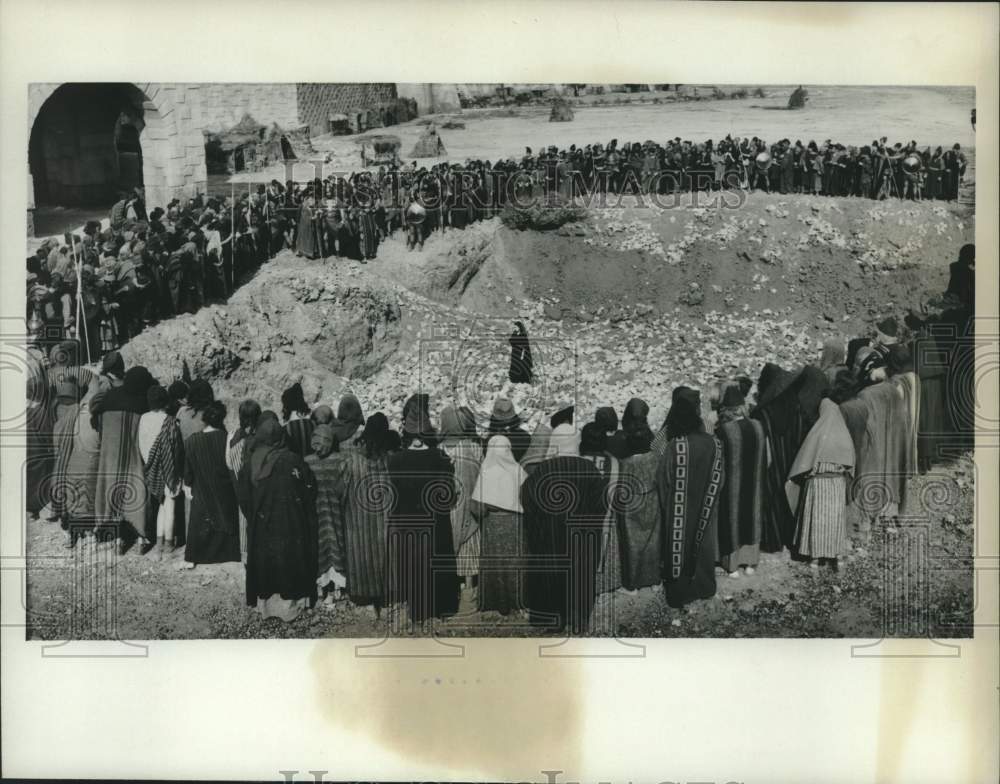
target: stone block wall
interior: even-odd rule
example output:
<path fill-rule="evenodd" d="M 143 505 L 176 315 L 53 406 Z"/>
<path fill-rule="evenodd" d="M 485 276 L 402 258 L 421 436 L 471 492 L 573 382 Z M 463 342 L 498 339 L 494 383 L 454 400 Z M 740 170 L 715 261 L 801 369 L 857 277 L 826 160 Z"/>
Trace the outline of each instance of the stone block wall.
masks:
<path fill-rule="evenodd" d="M 396 85 L 392 83 L 301 83 L 296 85 L 299 124 L 309 126 L 311 135 L 319 135 L 327 132 L 329 116 L 333 114 L 343 114 L 348 115 L 394 103 L 397 97 Z"/>
<path fill-rule="evenodd" d="M 259 123 L 265 125 L 276 123 L 284 129 L 293 128 L 301 124 L 298 103 L 297 85 L 293 83 L 211 83 L 187 86 L 198 90 L 202 110 L 203 130 L 212 131 L 228 130 L 234 126 L 247 114 Z"/>

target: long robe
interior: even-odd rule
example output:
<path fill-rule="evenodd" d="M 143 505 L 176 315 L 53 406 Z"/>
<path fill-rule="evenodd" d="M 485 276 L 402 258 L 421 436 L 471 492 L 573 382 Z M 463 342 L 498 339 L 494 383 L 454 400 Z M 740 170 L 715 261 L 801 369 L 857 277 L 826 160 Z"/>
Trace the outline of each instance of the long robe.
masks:
<path fill-rule="evenodd" d="M 296 253 L 310 259 L 317 259 L 324 255 L 323 235 L 325 227 L 322 219 L 314 217 L 313 210 L 309 205 L 303 203 L 300 209 L 295 242 Z"/>
<path fill-rule="evenodd" d="M 940 449 L 947 445 L 954 429 L 948 405 L 948 365 L 949 355 L 947 339 L 931 333 L 919 338 L 913 356 L 915 368 L 919 380 L 920 390 L 918 405 L 918 437 L 917 441 L 919 465 L 925 469 L 941 459 Z"/>
<path fill-rule="evenodd" d="M 336 492 L 336 478 L 339 473 L 339 467 L 334 454 L 321 458 L 315 454 L 310 454 L 304 460 L 315 478 L 315 504 L 316 524 L 318 535 L 318 569 L 317 584 L 321 588 L 332 582 L 338 587 L 347 587 L 343 522 L 335 510 L 338 504 Z"/>
<path fill-rule="evenodd" d="M 855 466 L 861 466 L 864 460 L 868 415 L 868 406 L 863 399 L 853 398 L 840 404 L 841 413 L 843 417 L 854 446 L 855 456 Z M 848 533 L 863 533 L 868 530 L 870 524 L 867 516 L 862 507 L 862 499 L 854 494 L 852 481 L 848 488 L 846 522 Z"/>
<path fill-rule="evenodd" d="M 759 561 L 760 544 L 763 527 L 763 504 L 766 462 L 766 444 L 763 426 L 757 421 L 743 417 L 719 425 L 716 433 L 723 447 L 726 482 L 719 500 L 718 519 L 718 545 L 723 567 L 729 573 L 741 566 L 756 566 Z"/>
<path fill-rule="evenodd" d="M 770 460 L 767 466 L 764 496 L 764 524 L 761 541 L 761 549 L 767 552 L 778 552 L 784 547 L 791 547 L 794 538 L 795 522 L 794 512 L 789 506 L 784 487 L 792 463 L 812 423 L 803 407 L 799 393 L 803 380 L 800 372 L 780 391 L 773 393 L 769 390 L 762 391 L 761 401 L 751 414 L 751 418 L 759 421 L 763 426 L 770 452 Z M 817 415 L 819 398 L 812 394 L 812 383 L 805 404 L 810 405 L 815 398 Z M 816 368 L 824 384 L 827 378 Z"/>
<path fill-rule="evenodd" d="M 437 448 L 407 449 L 392 455 L 388 464 L 389 482 L 392 489 L 393 503 L 388 526 L 390 582 L 393 602 L 406 602 L 411 622 L 419 623 L 433 617 L 456 613 L 458 605 L 458 586 L 450 517 L 450 513 L 454 500 L 453 468 L 450 460 Z"/>
<path fill-rule="evenodd" d="M 188 523 L 185 553 L 185 561 L 198 564 L 220 563 L 241 560 L 238 520 L 237 499 L 226 463 L 227 433 L 223 430 L 195 433 L 184 444 L 185 455 L 184 466 L 185 483 L 192 488 L 191 515 Z"/>
<path fill-rule="evenodd" d="M 184 474 L 184 447 L 178 423 L 174 417 L 167 415 L 163 420 L 160 430 L 156 436 L 145 461 L 145 477 L 147 492 L 147 511 L 155 510 L 155 513 L 148 513 L 145 537 L 151 541 L 157 536 L 156 523 L 165 495 L 175 490 Z M 173 515 L 172 500 L 163 513 Z"/>
<path fill-rule="evenodd" d="M 521 579 L 522 533 L 522 517 L 521 513 L 473 500 L 469 506 L 469 513 L 477 522 L 477 528 L 481 533 L 481 553 L 487 560 L 487 567 L 480 573 L 479 608 L 485 611 L 496 611 L 505 615 L 520 608 Z"/>
<path fill-rule="evenodd" d="M 50 500 L 50 481 L 54 467 L 53 422 L 50 407 L 43 402 L 29 403 L 26 409 L 26 429 L 27 433 L 26 456 L 26 486 L 25 490 L 27 510 L 36 514 L 42 510 Z"/>
<path fill-rule="evenodd" d="M 317 551 L 317 534 L 309 507 L 313 500 L 314 478 L 302 458 L 285 448 L 280 448 L 268 475 L 255 482 L 247 460 L 239 477 L 239 501 L 248 521 L 248 539 L 246 599 L 249 606 L 258 606 L 258 600 L 266 600 L 274 596 L 291 601 L 301 600 L 314 601 L 316 597 Z"/>
<path fill-rule="evenodd" d="M 391 494 L 385 457 L 368 458 L 363 450 L 352 450 L 331 456 L 334 460 L 330 489 L 334 502 L 331 508 L 333 515 L 333 528 L 343 533 L 344 558 L 348 596 L 357 604 L 384 605 L 387 593 L 386 566 L 387 549 L 386 540 Z"/>
<path fill-rule="evenodd" d="M 520 489 L 526 540 L 533 568 L 526 576 L 525 591 L 531 624 L 557 631 L 567 627 L 575 635 L 586 631 L 597 593 L 597 573 L 600 565 L 602 536 L 607 508 L 606 481 L 592 461 L 573 455 L 545 459 L 528 477 Z"/>
<path fill-rule="evenodd" d="M 580 456 L 593 462 L 607 483 L 607 491 L 606 509 L 601 534 L 601 553 L 596 578 L 596 589 L 598 595 L 615 591 L 623 585 L 621 546 L 618 522 L 618 505 L 616 501 L 619 492 L 621 471 L 620 460 L 609 454 L 586 454 Z"/>
<path fill-rule="evenodd" d="M 702 432 L 671 439 L 658 474 L 658 491 L 663 512 L 665 532 L 664 565 L 665 576 L 664 589 L 667 602 L 671 607 L 681 607 L 697 599 L 711 598 L 716 592 L 715 571 L 718 544 L 717 531 L 718 501 L 725 479 L 722 443 L 715 437 Z"/>
<path fill-rule="evenodd" d="M 72 452 L 75 431 L 79 410 L 79 402 L 58 407 L 58 414 L 52 429 L 54 453 L 55 457 L 50 486 L 50 497 L 52 513 L 55 517 L 64 517 L 66 513 L 66 478 L 68 465 Z"/>
<path fill-rule="evenodd" d="M 144 536 L 146 531 L 145 510 L 146 500 L 145 469 L 139 446 L 138 429 L 143 409 L 134 405 L 131 410 L 103 410 L 99 412 L 100 432 L 100 449 L 96 487 L 95 512 L 99 524 L 106 525 L 122 521 L 131 525 L 139 536 Z M 116 406 L 110 393 L 103 401 L 106 406 Z"/>
<path fill-rule="evenodd" d="M 909 463 L 907 416 L 906 404 L 901 390 L 889 380 L 864 388 L 857 397 L 864 402 L 868 411 L 865 435 L 853 487 L 853 496 L 859 503 L 867 519 L 863 523 L 869 525 L 875 517 L 896 515 L 905 498 L 906 479 L 913 472 Z"/>
<path fill-rule="evenodd" d="M 468 437 L 453 441 L 446 441 L 441 444 L 441 449 L 451 460 L 454 466 L 455 488 L 455 504 L 450 513 L 453 546 L 456 554 L 457 574 L 462 577 L 470 577 L 479 574 L 479 557 L 482 545 L 481 538 L 481 528 L 470 510 L 471 499 L 482 461 L 482 449 L 479 444 Z"/>
<path fill-rule="evenodd" d="M 636 589 L 655 585 L 661 583 L 662 539 L 661 510 L 656 484 L 660 455 L 651 451 L 628 456 L 621 461 L 620 490 L 617 503 L 620 509 L 619 520 L 623 566 L 623 585 L 629 589 Z"/>

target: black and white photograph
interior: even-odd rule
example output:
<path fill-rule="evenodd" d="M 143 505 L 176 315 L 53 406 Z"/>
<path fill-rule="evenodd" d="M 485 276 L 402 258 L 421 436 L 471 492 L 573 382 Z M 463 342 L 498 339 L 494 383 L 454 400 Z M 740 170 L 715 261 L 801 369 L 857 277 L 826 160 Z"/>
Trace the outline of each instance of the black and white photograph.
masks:
<path fill-rule="evenodd" d="M 94 83 L 31 84 L 26 324 L 30 343 L 26 474 L 28 639 L 449 636 L 774 637 L 971 637 L 972 608 L 976 102 L 974 87 L 735 84 Z M 72 550 L 75 569 L 45 569 L 44 558 Z"/>
<path fill-rule="evenodd" d="M 1000 359 L 998 252 L 1000 9 L 996 4 L 483 0 L 223 0 L 140 5 L 121 0 L 0 0 L 0 776 L 16 780 L 497 781 L 527 784 L 912 784 L 998 780 Z"/>

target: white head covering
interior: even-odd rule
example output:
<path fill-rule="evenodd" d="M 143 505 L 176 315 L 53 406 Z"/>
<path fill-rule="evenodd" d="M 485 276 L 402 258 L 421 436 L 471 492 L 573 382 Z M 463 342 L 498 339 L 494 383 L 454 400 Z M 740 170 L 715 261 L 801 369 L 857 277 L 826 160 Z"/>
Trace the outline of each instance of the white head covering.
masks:
<path fill-rule="evenodd" d="M 514 460 L 509 439 L 502 435 L 493 435 L 487 443 L 486 452 L 473 495 L 474 500 L 510 511 L 521 512 L 520 489 L 527 475 L 520 465 Z"/>
<path fill-rule="evenodd" d="M 580 435 L 574 425 L 567 423 L 562 423 L 551 432 L 546 458 L 550 458 L 558 456 L 579 456 L 579 449 Z"/>

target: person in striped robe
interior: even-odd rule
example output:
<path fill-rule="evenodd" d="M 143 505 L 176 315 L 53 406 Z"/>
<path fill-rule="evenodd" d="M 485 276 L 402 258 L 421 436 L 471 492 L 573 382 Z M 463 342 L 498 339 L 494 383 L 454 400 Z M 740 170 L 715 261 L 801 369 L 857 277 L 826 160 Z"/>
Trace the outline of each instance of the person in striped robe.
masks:
<path fill-rule="evenodd" d="M 471 511 L 471 498 L 479 475 L 483 454 L 482 446 L 477 434 L 474 414 L 466 407 L 447 406 L 442 411 L 440 417 L 441 450 L 450 458 L 454 466 L 456 500 L 450 514 L 453 543 L 456 555 L 458 577 L 464 582 L 464 589 L 471 592 L 476 590 L 479 578 L 479 560 L 481 548 L 481 529 Z"/>
<path fill-rule="evenodd" d="M 725 475 L 722 445 L 717 437 L 706 433 L 693 389 L 675 396 L 668 418 L 667 428 L 671 436 L 657 474 L 657 487 L 662 509 L 665 538 L 664 556 L 665 566 L 664 592 L 667 604 L 679 609 L 693 601 L 712 597 L 716 593 L 715 567 L 718 545 L 717 522 L 719 497 L 724 487 Z"/>
<path fill-rule="evenodd" d="M 744 567 L 747 575 L 753 574 L 759 562 L 760 544 L 763 525 L 763 500 L 766 459 L 766 439 L 761 422 L 747 418 L 745 399 L 738 385 L 731 383 L 724 386 L 718 411 L 719 423 L 716 429 L 716 434 L 723 446 L 726 477 L 726 483 L 719 502 L 718 533 L 722 567 L 732 577 L 740 577 L 739 567 Z"/>
<path fill-rule="evenodd" d="M 356 396 L 350 393 L 344 395 L 339 402 L 336 419 L 331 422 L 334 438 L 334 451 L 343 452 L 361 448 L 356 442 L 364 428 L 365 420 L 360 402 Z M 314 421 L 319 424 L 318 418 L 314 417 Z"/>
<path fill-rule="evenodd" d="M 790 469 L 788 480 L 785 486 L 790 508 L 796 510 L 795 550 L 801 556 L 811 558 L 810 567 L 817 568 L 823 560 L 836 568 L 837 559 L 845 552 L 847 545 L 847 530 L 846 515 L 848 482 L 855 463 L 854 444 L 836 399 L 837 393 L 833 391 L 834 398 L 824 398 L 820 404 L 820 416 L 807 435 Z"/>
<path fill-rule="evenodd" d="M 100 443 L 95 504 L 97 524 L 102 528 L 114 528 L 119 555 L 123 555 L 131 544 L 138 540 L 141 555 L 153 547 L 146 534 L 145 506 L 147 493 L 145 479 L 145 471 L 138 438 L 140 418 L 147 410 L 147 394 L 154 381 L 148 370 L 140 365 L 126 371 L 122 386 L 114 388 L 90 406 L 100 434 Z"/>
<path fill-rule="evenodd" d="M 654 437 L 646 419 L 649 408 L 645 401 L 634 397 L 626 406 L 620 448 L 626 456 L 622 459 L 618 494 L 615 501 L 619 514 L 619 525 L 622 539 L 623 581 L 625 588 L 632 591 L 661 583 L 662 537 L 661 513 L 656 481 L 661 454 L 652 450 Z"/>
<path fill-rule="evenodd" d="M 174 550 L 174 528 L 175 500 L 181 492 L 181 478 L 183 474 L 184 447 L 177 419 L 164 411 L 169 399 L 167 391 L 162 386 L 153 385 L 147 395 L 149 411 L 141 416 L 139 431 L 140 451 L 144 461 L 147 493 L 146 524 L 146 537 L 151 540 L 155 537 L 158 557 L 162 558 Z"/>
<path fill-rule="evenodd" d="M 305 457 L 305 463 L 314 474 L 316 492 L 315 503 L 316 525 L 318 533 L 318 567 L 317 586 L 320 592 L 336 592 L 347 587 L 344 547 L 344 532 L 342 522 L 334 512 L 337 501 L 335 487 L 339 466 L 334 458 L 336 442 L 334 428 L 330 425 L 319 425 L 313 430 L 310 454 Z"/>
<path fill-rule="evenodd" d="M 285 423 L 285 428 L 287 447 L 296 454 L 303 457 L 311 452 L 311 443 L 314 424 L 310 416 L 311 412 L 305 400 L 301 384 L 295 383 L 282 393 L 282 419 Z"/>
<path fill-rule="evenodd" d="M 369 417 L 358 440 L 360 448 L 334 454 L 331 458 L 332 475 L 330 479 L 332 526 L 343 533 L 344 557 L 348 597 L 356 604 L 363 606 L 372 605 L 377 616 L 385 604 L 387 592 L 386 579 L 386 528 L 392 499 L 387 466 L 389 442 L 389 423 L 384 414 L 378 412 Z"/>

